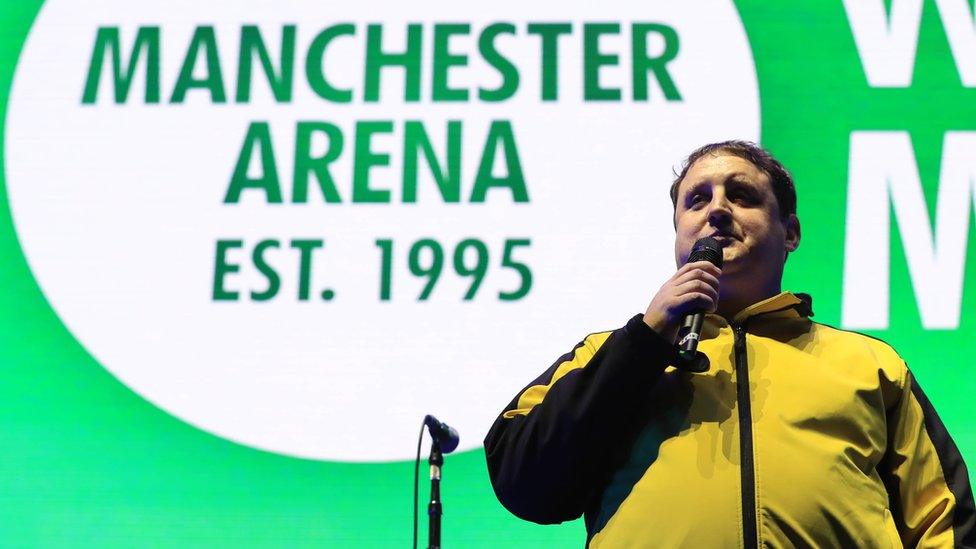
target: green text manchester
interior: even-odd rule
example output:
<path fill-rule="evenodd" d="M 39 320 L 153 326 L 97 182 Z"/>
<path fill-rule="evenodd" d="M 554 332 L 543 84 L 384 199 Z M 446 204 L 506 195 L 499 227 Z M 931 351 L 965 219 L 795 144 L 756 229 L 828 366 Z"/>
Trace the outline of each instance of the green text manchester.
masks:
<path fill-rule="evenodd" d="M 393 100 L 408 102 L 501 102 L 523 93 L 547 101 L 566 99 L 565 65 L 578 62 L 581 82 L 568 98 L 589 101 L 647 101 L 652 100 L 681 101 L 681 95 L 668 66 L 679 54 L 679 37 L 673 27 L 660 23 L 596 23 L 540 22 L 520 24 L 499 21 L 476 29 L 464 22 L 396 25 L 343 23 L 327 26 L 307 35 L 291 24 L 270 33 L 255 25 L 242 25 L 233 37 L 219 36 L 213 25 L 196 26 L 181 53 L 178 72 L 162 74 L 162 29 L 158 26 L 141 26 L 133 31 L 114 26 L 100 27 L 95 36 L 82 95 L 82 104 L 95 104 L 107 93 L 117 105 L 133 101 L 180 104 L 193 95 L 215 104 L 250 102 L 254 86 L 266 87 L 276 103 L 292 102 L 297 80 L 319 99 L 333 103 L 374 103 Z M 528 67 L 536 67 L 538 84 L 527 90 L 519 86 Z M 136 81 L 143 92 L 138 98 L 129 93 Z M 351 71 L 348 61 L 353 58 L 361 61 Z M 607 77 L 614 66 L 620 77 Z M 269 39 L 277 40 L 276 47 L 269 47 Z M 177 66 L 168 59 L 165 67 Z M 531 52 L 516 56 L 512 51 Z M 527 48 L 520 41 L 532 41 Z"/>

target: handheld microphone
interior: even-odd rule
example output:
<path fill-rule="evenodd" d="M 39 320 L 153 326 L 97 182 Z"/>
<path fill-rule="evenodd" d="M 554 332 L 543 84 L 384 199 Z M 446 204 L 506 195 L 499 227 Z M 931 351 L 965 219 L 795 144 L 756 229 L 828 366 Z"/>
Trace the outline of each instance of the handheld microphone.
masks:
<path fill-rule="evenodd" d="M 697 352 L 697 347 L 705 314 L 703 310 L 687 314 L 678 333 L 678 354 L 685 368 L 693 372 L 705 372 L 709 367 L 707 358 Z M 687 262 L 708 261 L 721 269 L 723 262 L 723 255 L 721 245 L 713 237 L 705 237 L 696 241 Z"/>
<path fill-rule="evenodd" d="M 441 422 L 431 415 L 426 415 L 424 419 L 424 423 L 427 427 L 434 442 L 440 445 L 440 449 L 442 453 L 449 453 L 455 450 L 459 443 L 459 436 L 457 431 L 445 423 Z"/>

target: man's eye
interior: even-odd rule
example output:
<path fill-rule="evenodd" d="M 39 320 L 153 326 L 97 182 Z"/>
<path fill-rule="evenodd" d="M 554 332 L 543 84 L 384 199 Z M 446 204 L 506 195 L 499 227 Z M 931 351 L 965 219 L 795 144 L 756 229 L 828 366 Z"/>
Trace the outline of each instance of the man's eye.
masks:
<path fill-rule="evenodd" d="M 737 191 L 730 194 L 730 198 L 735 201 L 743 203 L 750 203 L 754 201 L 754 200 L 751 194 L 745 191 Z"/>
<path fill-rule="evenodd" d="M 696 204 L 700 203 L 705 202 L 707 201 L 707 197 L 701 193 L 695 193 L 691 198 L 691 204 Z"/>

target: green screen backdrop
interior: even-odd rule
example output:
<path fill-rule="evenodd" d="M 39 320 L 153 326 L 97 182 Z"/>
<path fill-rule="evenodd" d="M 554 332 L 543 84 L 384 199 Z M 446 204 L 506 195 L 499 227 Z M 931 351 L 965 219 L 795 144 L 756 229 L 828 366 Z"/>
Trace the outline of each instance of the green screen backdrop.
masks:
<path fill-rule="evenodd" d="M 976 238 L 976 59 L 972 0 L 773 3 L 747 0 L 675 7 L 662 2 L 524 6 L 511 1 L 475 10 L 437 3 L 404 10 L 379 1 L 344 8 L 302 3 L 239 2 L 213 8 L 183 1 L 162 8 L 130 2 L 69 3 L 20 0 L 0 4 L 0 165 L 0 294 L 0 449 L 0 546 L 230 546 L 405 547 L 411 540 L 413 450 L 423 413 L 432 412 L 461 430 L 462 448 L 444 466 L 444 545 L 451 547 L 566 547 L 584 543 L 582 522 L 542 527 L 509 516 L 492 495 L 480 442 L 491 420 L 515 393 L 587 333 L 620 325 L 646 304 L 672 266 L 669 187 L 673 169 L 695 145 L 725 138 L 757 139 L 786 164 L 797 181 L 803 245 L 788 261 L 784 288 L 811 293 L 819 322 L 863 331 L 890 342 L 909 363 L 971 467 L 976 459 L 972 358 L 976 350 Z M 427 535 L 421 488 L 421 540 Z"/>

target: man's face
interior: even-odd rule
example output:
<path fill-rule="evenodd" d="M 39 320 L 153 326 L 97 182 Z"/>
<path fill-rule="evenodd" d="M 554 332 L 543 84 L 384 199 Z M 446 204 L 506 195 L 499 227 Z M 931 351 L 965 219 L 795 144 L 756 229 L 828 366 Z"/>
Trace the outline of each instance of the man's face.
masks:
<path fill-rule="evenodd" d="M 685 264 L 695 240 L 708 236 L 715 237 L 723 247 L 723 267 L 722 284 L 734 280 L 739 284 L 767 286 L 773 282 L 778 290 L 786 253 L 795 250 L 799 243 L 799 222 L 794 214 L 783 220 L 768 176 L 748 160 L 722 151 L 699 158 L 687 172 L 679 187 L 675 215 L 676 235 L 675 252 L 678 265 Z M 723 293 L 735 288 L 723 288 Z"/>

